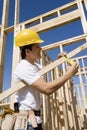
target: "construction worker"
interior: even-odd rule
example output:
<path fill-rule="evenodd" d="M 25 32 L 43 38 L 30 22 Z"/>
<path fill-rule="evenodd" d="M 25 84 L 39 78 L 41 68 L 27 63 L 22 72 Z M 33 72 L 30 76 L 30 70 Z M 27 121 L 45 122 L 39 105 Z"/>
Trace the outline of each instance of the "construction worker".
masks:
<path fill-rule="evenodd" d="M 19 111 L 23 112 L 26 111 L 28 112 L 28 119 L 27 130 L 42 130 L 42 121 L 40 117 L 40 93 L 45 93 L 43 94 L 49 95 L 56 91 L 57 90 L 62 86 L 64 85 L 64 83 L 74 75 L 77 73 L 78 69 L 78 64 L 76 63 L 74 63 L 64 75 L 53 81 L 47 82 L 44 80 L 38 72 L 41 68 L 41 64 L 40 66 L 37 62 L 41 57 L 41 50 L 40 43 L 41 43 L 45 42 L 39 37 L 38 33 L 33 30 L 29 29 L 24 29 L 17 34 L 15 38 L 15 43 L 20 49 L 21 54 L 21 58 L 22 58 L 19 64 L 18 64 L 14 74 L 14 80 L 16 84 L 21 81 L 23 81 L 28 84 L 28 85 L 17 92 L 16 96 L 16 100 L 14 101 L 19 103 Z"/>

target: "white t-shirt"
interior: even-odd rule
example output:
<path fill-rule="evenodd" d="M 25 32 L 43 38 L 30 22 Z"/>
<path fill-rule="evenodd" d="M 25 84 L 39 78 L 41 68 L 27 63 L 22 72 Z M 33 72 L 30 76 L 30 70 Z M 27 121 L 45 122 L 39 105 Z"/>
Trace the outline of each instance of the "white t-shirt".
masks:
<path fill-rule="evenodd" d="M 24 59 L 22 60 L 21 60 L 16 69 L 14 75 L 14 79 L 15 85 L 22 80 L 24 80 L 28 85 L 17 92 L 15 98 L 15 102 L 19 102 L 20 104 L 19 110 L 40 110 L 40 92 L 36 90 L 36 89 L 31 86 L 32 83 L 40 78 L 41 75 L 38 73 L 38 69 L 39 70 L 41 69 L 41 65 L 40 65 L 35 62 L 35 65 L 33 65 L 26 60 Z M 39 124 L 41 122 L 41 118 L 40 120 L 38 116 L 37 119 Z"/>

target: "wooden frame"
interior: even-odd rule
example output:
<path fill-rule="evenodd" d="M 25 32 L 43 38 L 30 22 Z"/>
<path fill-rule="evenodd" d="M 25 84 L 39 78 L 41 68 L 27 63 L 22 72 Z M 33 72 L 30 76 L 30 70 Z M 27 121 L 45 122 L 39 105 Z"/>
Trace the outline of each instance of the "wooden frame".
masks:
<path fill-rule="evenodd" d="M 3 0 L 4 3 L 3 6 L 2 22 L 0 26 L 0 35 L 1 33 L 0 40 L 1 41 L 0 48 L 0 93 L 1 91 L 0 98 L 0 108 L 3 109 L 7 107 L 13 108 L 14 96 L 14 92 L 15 92 L 22 88 L 26 84 L 22 83 L 18 84 L 18 86 L 14 87 L 13 76 L 14 71 L 16 67 L 16 66 L 20 60 L 20 56 L 19 49 L 14 46 L 13 51 L 13 59 L 11 83 L 11 87 L 7 90 L 3 92 L 2 91 L 3 82 L 4 64 L 5 57 L 6 41 L 7 34 L 11 33 L 9 32 L 14 32 L 14 37 L 19 31 L 29 27 L 30 28 L 35 30 L 39 33 L 45 32 L 45 31 L 59 27 L 60 27 L 74 21 L 79 20 L 81 21 L 83 32 L 81 35 L 74 37 L 61 41 L 42 47 L 42 58 L 39 62 L 44 66 L 43 69 L 39 72 L 48 82 L 49 78 L 53 80 L 57 78 L 66 72 L 68 64 L 65 61 L 67 60 L 64 58 L 62 58 L 55 61 L 52 61 L 46 54 L 47 51 L 59 48 L 61 53 L 64 49 L 64 47 L 71 45 L 77 44 L 78 42 L 85 41 L 83 44 L 68 54 L 68 57 L 71 58 L 82 51 L 87 49 L 87 22 L 84 11 L 83 7 L 83 3 L 84 4 L 87 11 L 87 4 L 86 0 L 76 0 L 60 7 L 41 15 L 29 20 L 19 23 L 19 12 L 21 1 L 19 0 L 15 0 L 15 8 L 14 25 L 8 27 L 9 0 Z M 83 126 L 86 130 L 87 128 L 87 121 L 86 123 L 87 117 L 87 98 L 85 93 L 85 89 L 87 86 L 87 68 L 85 58 L 87 61 L 87 53 L 86 56 L 76 57 L 72 59 L 80 64 L 81 61 L 82 66 L 80 66 L 79 71 L 75 76 L 74 78 L 78 77 L 79 84 L 75 84 L 74 81 L 70 80 L 61 88 L 50 96 L 42 95 L 41 93 L 41 96 L 43 100 L 42 112 L 44 130 L 53 130 L 57 129 L 62 130 L 81 130 Z M 67 13 L 63 14 L 63 12 L 70 9 L 73 10 Z M 75 93 L 74 94 L 74 89 L 77 89 L 78 98 Z M 82 98 L 80 95 L 80 90 L 82 93 Z M 8 100 L 9 95 L 10 96 L 10 103 Z M 62 65 L 62 70 L 60 69 L 60 65 Z M 33 22 L 36 25 L 32 26 Z M 51 19 L 52 15 L 53 16 L 55 17 Z M 78 103 L 75 103 L 77 99 Z M 82 100 L 84 105 L 82 106 Z M 83 80 L 83 76 L 84 78 L 84 83 Z M 48 118 L 51 116 L 51 119 Z M 76 7 L 76 9 L 72 8 Z M 47 110 L 46 106 L 48 106 Z"/>

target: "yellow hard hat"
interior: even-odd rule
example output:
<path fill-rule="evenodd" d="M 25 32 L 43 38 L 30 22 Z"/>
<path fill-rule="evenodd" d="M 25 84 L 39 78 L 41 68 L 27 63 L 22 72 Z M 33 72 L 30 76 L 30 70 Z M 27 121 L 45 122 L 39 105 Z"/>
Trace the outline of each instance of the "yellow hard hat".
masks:
<path fill-rule="evenodd" d="M 25 29 L 21 31 L 16 35 L 15 40 L 15 42 L 16 46 L 20 46 L 18 47 L 23 46 L 36 43 L 40 43 L 45 42 L 41 39 L 40 38 L 38 34 L 38 33 L 31 29 Z"/>

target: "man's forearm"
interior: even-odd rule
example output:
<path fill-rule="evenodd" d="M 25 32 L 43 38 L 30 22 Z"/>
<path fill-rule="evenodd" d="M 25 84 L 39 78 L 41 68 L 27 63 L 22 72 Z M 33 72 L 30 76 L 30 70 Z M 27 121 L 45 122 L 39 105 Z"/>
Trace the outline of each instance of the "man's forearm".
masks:
<path fill-rule="evenodd" d="M 57 79 L 50 82 L 48 84 L 46 87 L 46 89 L 48 92 L 46 93 L 51 94 L 57 90 L 62 86 L 64 85 L 64 83 L 71 77 L 67 74 L 69 73 L 65 74 Z"/>

